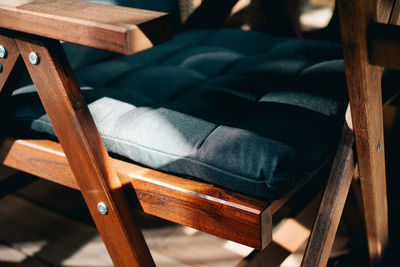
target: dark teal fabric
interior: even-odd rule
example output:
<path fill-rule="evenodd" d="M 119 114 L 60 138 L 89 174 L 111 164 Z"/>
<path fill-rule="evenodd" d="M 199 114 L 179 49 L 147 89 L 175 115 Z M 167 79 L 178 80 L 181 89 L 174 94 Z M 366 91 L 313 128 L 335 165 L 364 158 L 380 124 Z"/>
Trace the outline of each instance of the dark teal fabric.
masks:
<path fill-rule="evenodd" d="M 79 53 L 73 49 L 67 49 L 91 111 L 108 151 L 143 165 L 163 171 L 196 177 L 231 190 L 266 199 L 274 199 L 284 196 L 310 180 L 332 157 L 343 122 L 343 117 L 347 99 L 341 47 L 337 44 L 313 40 L 276 38 L 256 32 L 226 29 L 217 31 L 205 30 L 191 31 L 179 34 L 168 42 L 129 57 L 105 55 L 101 60 L 85 61 L 92 52 Z M 15 91 L 11 101 L 14 108 L 13 125 L 19 135 L 29 130 L 41 134 L 54 134 L 48 119 L 41 106 L 33 86 L 26 86 Z"/>

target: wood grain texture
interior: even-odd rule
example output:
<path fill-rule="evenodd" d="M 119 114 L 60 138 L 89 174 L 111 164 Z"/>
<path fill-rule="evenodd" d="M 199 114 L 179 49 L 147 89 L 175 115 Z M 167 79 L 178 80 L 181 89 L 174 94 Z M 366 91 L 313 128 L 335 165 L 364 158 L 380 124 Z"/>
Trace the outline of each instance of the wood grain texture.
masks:
<path fill-rule="evenodd" d="M 136 200 L 134 204 L 142 209 L 146 213 L 213 234 L 260 250 L 270 242 L 271 226 L 270 216 L 278 210 L 290 198 L 274 201 L 270 203 L 215 187 L 209 184 L 156 171 L 116 159 L 111 160 L 124 186 L 128 185 L 133 188 Z M 0 145 L 0 162 L 5 165 L 78 190 L 79 187 L 68 163 L 61 147 L 57 142 L 46 140 L 28 140 L 7 138 Z"/>
<path fill-rule="evenodd" d="M 378 22 L 370 22 L 368 29 L 368 36 L 369 54 L 370 64 L 385 67 L 399 69 L 400 67 L 400 36 L 400 26 L 393 26 L 399 24 L 400 6 L 400 0 L 381 0 L 378 12 Z"/>
<path fill-rule="evenodd" d="M 58 143 L 48 140 L 17 140 L 9 138 L 5 138 L 1 143 L 0 150 L 0 162 L 1 164 L 36 176 L 62 185 L 74 189 L 79 190 L 79 186 L 66 158 L 65 154 Z"/>
<path fill-rule="evenodd" d="M 386 67 L 394 69 L 400 69 L 400 26 L 377 23 L 371 23 L 368 30 L 369 34 L 369 54 L 370 64 Z"/>
<path fill-rule="evenodd" d="M 168 14 L 157 12 L 130 8 L 126 7 L 114 6 L 99 4 L 77 0 L 32 0 L 30 1 L 11 1 L 11 4 L 6 1 L 0 1 L 0 27 L 42 36 L 64 41 L 125 54 L 131 54 L 148 48 L 169 38 L 171 32 Z"/>
<path fill-rule="evenodd" d="M 377 21 L 384 21 L 391 16 L 395 0 L 377 0 Z"/>
<path fill-rule="evenodd" d="M 400 25 L 400 1 L 398 0 L 396 0 L 393 8 L 390 20 L 390 24 L 399 25 Z"/>
<path fill-rule="evenodd" d="M 20 54 L 14 40 L 11 38 L 1 35 L 1 31 L 0 33 L 0 46 L 2 46 L 6 49 L 7 55 L 5 58 L 0 58 L 1 71 L 0 72 L 0 92 L 1 92 L 7 81 L 20 55 Z"/>
<path fill-rule="evenodd" d="M 339 144 L 329 178 L 324 191 L 317 217 L 310 236 L 303 260 L 302 265 L 304 267 L 326 266 L 328 261 L 337 230 L 344 207 L 352 180 L 355 166 L 353 149 L 354 139 L 354 135 L 351 124 L 350 111 L 348 110 L 347 114 L 348 120 L 345 124 L 342 133 L 342 138 Z"/>
<path fill-rule="evenodd" d="M 368 56 L 367 37 L 367 28 L 369 23 L 376 18 L 376 1 L 339 0 L 338 3 L 342 35 L 342 44 L 344 55 L 348 90 L 356 143 L 363 200 L 365 211 L 364 216 L 366 223 L 367 237 L 371 264 L 376 265 L 381 258 L 388 242 L 388 223 L 384 145 L 381 82 L 382 68 L 370 65 Z M 377 149 L 380 142 L 382 149 Z"/>
<path fill-rule="evenodd" d="M 272 234 L 272 215 L 271 208 L 268 203 L 239 194 L 218 188 L 210 184 L 202 183 L 166 174 L 119 161 L 117 164 L 117 170 L 124 169 L 125 174 L 119 173 L 121 180 L 125 183 L 132 183 L 135 193 L 144 211 L 151 214 L 156 214 L 156 216 L 198 229 L 257 249 L 263 249 L 271 242 Z"/>
<path fill-rule="evenodd" d="M 6 0 L 0 0 L 0 6 L 9 7 L 14 7 L 14 8 L 22 5 L 27 4 L 32 2 L 32 0 L 12 0 L 14 1 Z"/>
<path fill-rule="evenodd" d="M 120 181 L 110 161 L 107 153 L 74 76 L 59 42 L 47 39 L 22 40 L 16 38 L 16 43 L 46 111 L 65 153 L 80 189 L 98 229 L 104 241 L 115 266 L 153 266 L 154 264 L 140 230 L 135 223 L 128 203 L 124 195 Z M 108 215 L 101 215 L 97 210 L 98 202 L 104 202 L 108 208 Z M 37 66 L 30 63 L 28 57 L 33 50 L 38 55 L 40 62 Z"/>

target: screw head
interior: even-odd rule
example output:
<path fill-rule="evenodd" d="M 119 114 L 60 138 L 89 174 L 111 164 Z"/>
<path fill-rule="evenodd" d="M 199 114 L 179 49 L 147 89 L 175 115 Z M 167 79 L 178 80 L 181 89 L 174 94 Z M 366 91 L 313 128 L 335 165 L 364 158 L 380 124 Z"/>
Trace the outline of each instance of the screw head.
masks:
<path fill-rule="evenodd" d="M 377 150 L 378 152 L 381 151 L 382 147 L 382 141 L 379 141 L 377 145 Z"/>
<path fill-rule="evenodd" d="M 3 47 L 5 46 L 0 45 L 0 58 L 6 58 L 7 56 L 7 50 Z"/>
<path fill-rule="evenodd" d="M 104 202 L 100 202 L 97 204 L 97 208 L 100 214 L 104 215 L 108 214 L 108 209 L 105 203 Z"/>
<path fill-rule="evenodd" d="M 35 52 L 30 52 L 29 55 L 29 59 L 30 63 L 34 65 L 38 65 L 39 63 L 39 58 Z"/>

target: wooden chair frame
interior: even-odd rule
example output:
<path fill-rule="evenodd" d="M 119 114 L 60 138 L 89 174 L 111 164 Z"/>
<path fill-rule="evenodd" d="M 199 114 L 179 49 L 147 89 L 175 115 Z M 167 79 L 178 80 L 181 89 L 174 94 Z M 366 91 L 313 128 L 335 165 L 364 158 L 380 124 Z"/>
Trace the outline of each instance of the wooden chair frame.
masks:
<path fill-rule="evenodd" d="M 386 181 L 383 124 L 381 79 L 383 67 L 388 67 L 400 69 L 395 59 L 399 59 L 399 49 L 398 34 L 400 27 L 393 24 L 398 24 L 400 1 L 383 0 L 379 1 L 353 1 L 339 0 L 338 4 L 341 26 L 342 44 L 344 55 L 351 112 L 353 120 L 356 145 L 365 224 L 366 228 L 370 260 L 372 266 L 378 265 L 388 244 L 388 219 Z M 390 40 L 397 35 L 397 41 Z M 357 17 L 354 19 L 355 11 L 357 11 Z"/>
<path fill-rule="evenodd" d="M 25 64 L 33 81 L 60 143 L 44 140 L 33 140 L 6 138 L 0 145 L 0 159 L 2 164 L 81 191 L 115 266 L 153 266 L 154 262 L 131 212 L 132 204 L 127 198 L 123 189 L 126 184 L 132 186 L 141 209 L 148 213 L 204 231 L 262 250 L 271 241 L 272 215 L 286 202 L 288 198 L 269 203 L 211 186 L 200 182 L 162 173 L 109 157 L 91 116 L 61 45 L 56 39 L 126 54 L 133 54 L 167 38 L 169 31 L 166 14 L 119 7 L 105 7 L 101 5 L 73 0 L 44 1 L 40 0 L 18 0 L 11 3 L 0 0 L 0 45 L 7 48 L 7 56 L 0 59 L 3 68 L 0 74 L 0 92 L 9 90 L 10 77 L 19 65 Z M 364 204 L 366 217 L 369 245 L 372 263 L 376 263 L 387 243 L 387 219 L 384 162 L 383 149 L 376 150 L 377 143 L 383 144 L 381 101 L 379 86 L 381 70 L 368 65 L 366 36 L 360 33 L 356 40 L 359 49 L 354 49 L 353 31 L 343 32 L 346 66 L 350 96 L 350 105 L 353 116 Z M 353 144 L 354 135 L 348 110 L 342 136 L 303 261 L 302 266 L 326 266 L 354 171 Z M 373 17 L 373 3 L 367 8 L 357 1 L 343 0 L 340 5 L 343 21 L 354 21 L 348 9 L 361 10 L 369 18 Z M 68 12 L 73 5 L 91 11 L 83 15 L 76 12 Z M 354 23 L 360 23 L 365 34 L 369 20 L 359 20 Z M 357 72 L 356 64 L 361 64 L 362 72 Z M 379 53 L 378 47 L 371 54 Z M 72 29 L 66 32 L 60 29 Z M 101 203 L 104 209 L 98 209 Z"/>

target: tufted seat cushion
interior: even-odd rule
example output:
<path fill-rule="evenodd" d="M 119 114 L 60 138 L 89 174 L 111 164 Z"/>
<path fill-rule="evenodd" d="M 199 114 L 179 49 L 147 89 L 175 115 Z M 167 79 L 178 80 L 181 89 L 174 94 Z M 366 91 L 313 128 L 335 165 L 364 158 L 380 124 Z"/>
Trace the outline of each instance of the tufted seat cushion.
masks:
<path fill-rule="evenodd" d="M 177 35 L 170 41 L 130 57 L 120 56 L 107 57 L 89 64 L 76 66 L 76 74 L 97 125 L 108 151 L 149 167 L 163 171 L 196 177 L 231 190 L 266 199 L 274 199 L 284 196 L 310 180 L 332 157 L 341 129 L 347 100 L 343 62 L 340 45 L 327 42 L 303 39 L 278 38 L 256 32 L 227 29 L 214 31 L 208 30 L 189 31 Z M 50 122 L 44 112 L 33 86 L 29 85 L 16 90 L 13 95 L 13 128 L 20 136 L 28 130 L 38 133 L 54 135 Z M 67 50 L 72 61 L 88 55 L 72 54 L 74 50 Z"/>

